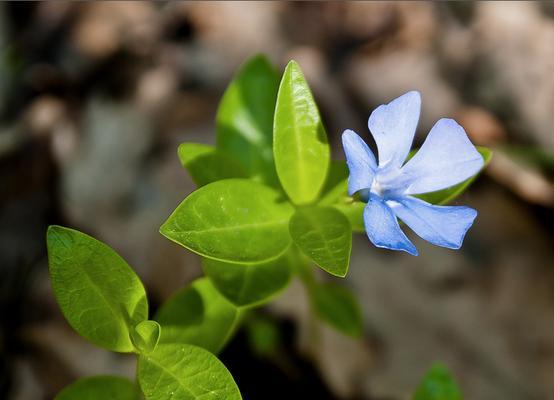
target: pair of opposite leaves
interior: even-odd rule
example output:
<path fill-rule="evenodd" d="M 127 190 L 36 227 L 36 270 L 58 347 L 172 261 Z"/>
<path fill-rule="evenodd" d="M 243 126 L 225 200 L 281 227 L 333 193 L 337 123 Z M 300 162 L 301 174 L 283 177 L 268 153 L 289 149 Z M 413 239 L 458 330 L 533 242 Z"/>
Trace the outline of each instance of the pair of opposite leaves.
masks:
<path fill-rule="evenodd" d="M 160 400 L 175 396 L 181 399 L 194 399 L 200 397 L 214 400 L 224 398 L 239 400 L 241 396 L 232 376 L 222 363 L 210 352 L 192 344 L 197 339 L 199 345 L 219 346 L 224 343 L 210 343 L 205 326 L 200 330 L 192 324 L 183 323 L 184 329 L 176 335 L 183 314 L 194 310 L 178 307 L 178 313 L 174 313 L 172 304 L 190 296 L 190 289 L 177 295 L 160 310 L 157 318 L 159 323 L 148 320 L 148 303 L 144 286 L 136 274 L 121 257 L 105 244 L 89 236 L 74 230 L 57 226 L 50 226 L 47 238 L 50 274 L 55 295 L 64 315 L 72 327 L 83 336 L 98 346 L 117 352 L 133 352 L 138 354 L 137 378 L 147 400 Z M 83 399 L 92 389 L 89 384 L 83 386 L 78 382 L 60 393 L 58 399 Z M 108 390 L 129 392 L 118 378 L 107 377 Z M 207 293 L 209 288 L 207 284 L 197 283 L 202 294 Z M 213 289 L 212 296 L 217 296 L 217 292 Z M 193 317 L 203 318 L 202 313 Z"/>

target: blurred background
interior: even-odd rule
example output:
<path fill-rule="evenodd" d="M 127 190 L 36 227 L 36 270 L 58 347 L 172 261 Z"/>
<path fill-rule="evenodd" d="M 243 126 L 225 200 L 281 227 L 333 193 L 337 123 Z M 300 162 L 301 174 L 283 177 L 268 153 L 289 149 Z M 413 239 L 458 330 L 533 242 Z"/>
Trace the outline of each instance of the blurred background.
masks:
<path fill-rule="evenodd" d="M 363 308 L 365 332 L 364 340 L 353 340 L 320 325 L 318 342 L 307 341 L 308 309 L 302 288 L 296 283 L 263 312 L 267 324 L 253 333 L 243 329 L 221 355 L 247 399 L 407 399 L 428 367 L 437 359 L 445 363 L 457 378 L 468 400 L 554 399 L 554 2 L 428 3 L 304 3 L 29 2 L 0 4 L 0 399 L 51 399 L 61 388 L 79 377 L 96 374 L 134 375 L 134 358 L 99 350 L 72 331 L 61 315 L 50 288 L 45 250 L 45 228 L 52 223 L 78 228 L 110 244 L 130 263 L 145 282 L 154 309 L 173 292 L 201 274 L 198 257 L 161 237 L 157 228 L 194 186 L 177 159 L 176 150 L 181 141 L 215 143 L 214 121 L 219 98 L 242 61 L 257 53 L 265 53 L 281 69 L 291 57 L 299 61 L 313 90 L 328 128 L 335 158 L 343 158 L 338 138 L 346 127 L 368 136 L 366 122 L 372 108 L 412 89 L 422 92 L 423 106 L 417 139 L 419 144 L 437 118 L 452 117 L 463 125 L 475 144 L 489 146 L 496 152 L 490 165 L 469 192 L 456 202 L 476 208 L 480 213 L 460 252 L 434 247 L 411 235 L 420 252 L 419 258 L 373 248 L 364 236 L 356 237 L 349 276 L 343 282 L 355 291 Z"/>

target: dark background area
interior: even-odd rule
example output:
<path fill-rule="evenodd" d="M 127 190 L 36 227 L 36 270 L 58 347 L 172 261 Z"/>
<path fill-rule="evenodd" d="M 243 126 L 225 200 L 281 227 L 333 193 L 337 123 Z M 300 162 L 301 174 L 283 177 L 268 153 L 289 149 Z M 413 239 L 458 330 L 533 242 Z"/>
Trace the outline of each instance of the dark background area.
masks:
<path fill-rule="evenodd" d="M 420 90 L 424 101 L 416 143 L 421 143 L 434 121 L 451 116 L 463 125 L 475 144 L 491 147 L 495 153 L 491 164 L 469 192 L 455 202 L 475 207 L 480 213 L 460 252 L 438 248 L 414 238 L 421 255 L 417 258 L 373 248 L 364 236 L 356 237 L 349 276 L 343 281 L 357 293 L 364 312 L 365 336 L 357 341 L 318 325 L 318 341 L 309 340 L 310 319 L 304 294 L 297 282 L 263 313 L 281 328 L 279 356 L 254 353 L 244 330 L 221 355 L 247 399 L 296 398 L 406 400 L 427 368 L 438 359 L 454 372 L 468 400 L 548 400 L 554 395 L 554 2 L 408 3 L 303 3 L 29 2 L 0 4 L 0 333 L 0 399 L 51 399 L 61 388 L 79 377 L 96 374 L 134 375 L 134 359 L 95 348 L 68 328 L 50 289 L 45 250 L 45 228 L 52 223 L 67 225 L 94 235 L 116 249 L 145 281 L 153 308 L 201 273 L 197 257 L 161 237 L 157 227 L 195 186 L 177 161 L 176 148 L 182 141 L 214 143 L 214 119 L 220 97 L 241 62 L 257 53 L 265 53 L 281 69 L 291 57 L 299 62 L 313 90 L 328 128 L 335 158 L 343 158 L 338 137 L 348 127 L 368 137 L 366 122 L 372 109 L 411 89 Z"/>

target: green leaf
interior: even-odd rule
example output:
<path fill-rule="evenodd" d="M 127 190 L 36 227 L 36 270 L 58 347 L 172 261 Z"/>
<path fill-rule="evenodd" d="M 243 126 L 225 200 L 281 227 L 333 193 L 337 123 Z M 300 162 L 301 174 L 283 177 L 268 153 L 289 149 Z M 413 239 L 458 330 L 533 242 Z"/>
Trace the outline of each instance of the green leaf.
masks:
<path fill-rule="evenodd" d="M 248 180 L 238 179 L 230 179 L 211 183 L 195 191 L 184 200 L 161 227 L 160 232 L 169 239 L 203 256 L 222 261 L 250 263 L 262 262 L 277 258 L 287 249 L 291 241 L 288 231 L 288 221 L 293 211 L 292 206 L 276 191 L 266 186 Z"/>
<path fill-rule="evenodd" d="M 350 223 L 353 232 L 360 233 L 365 233 L 365 228 L 363 218 L 363 212 L 366 204 L 359 201 L 355 201 L 351 198 L 346 198 L 344 201 L 334 204 L 333 207 L 340 211 L 347 218 Z"/>
<path fill-rule="evenodd" d="M 454 186 L 438 191 L 423 194 L 415 196 L 421 199 L 432 204 L 442 205 L 450 202 L 463 193 L 476 178 L 480 172 L 470 178 Z M 492 151 L 484 147 L 476 147 L 484 160 L 483 170 L 489 162 L 492 156 Z"/>
<path fill-rule="evenodd" d="M 134 384 L 126 378 L 114 376 L 95 376 L 80 379 L 63 389 L 55 398 L 55 400 L 97 400 L 101 399 L 126 400 L 140 400 L 140 392 Z"/>
<path fill-rule="evenodd" d="M 330 151 L 325 130 L 316 104 L 306 81 L 297 62 L 291 61 L 287 66 L 280 84 L 275 112 L 274 129 L 274 155 L 276 168 L 279 179 L 286 193 L 295 204 L 305 204 L 313 202 L 317 197 L 324 184 L 330 159 Z"/>
<path fill-rule="evenodd" d="M 146 400 L 165 400 L 169 399 L 190 400 L 240 400 L 241 396 L 238 387 L 226 367 L 211 353 L 201 348 L 186 344 L 160 344 L 152 354 L 139 356 L 138 369 L 138 379 Z"/>
<path fill-rule="evenodd" d="M 212 146 L 202 144 L 190 143 L 182 143 L 178 148 L 178 155 L 183 166 L 187 169 L 193 180 L 199 187 L 219 180 L 231 178 L 246 178 L 247 174 L 240 164 L 226 154 Z"/>
<path fill-rule="evenodd" d="M 363 321 L 359 305 L 353 293 L 345 287 L 333 284 L 316 285 L 312 293 L 312 300 L 315 311 L 320 318 L 338 330 L 348 335 L 355 337 L 360 337 L 363 330 Z"/>
<path fill-rule="evenodd" d="M 429 369 L 413 396 L 413 400 L 462 400 L 462 395 L 458 386 L 446 367 L 441 364 L 437 363 Z"/>
<path fill-rule="evenodd" d="M 162 332 L 159 344 L 176 343 L 187 343 L 202 347 L 214 353 L 218 352 L 232 335 L 237 327 L 241 314 L 240 310 L 225 299 L 213 286 L 207 278 L 202 278 L 195 281 L 189 286 L 178 292 L 162 305 L 158 311 L 155 318 L 162 326 Z"/>
<path fill-rule="evenodd" d="M 218 291 L 228 300 L 239 307 L 257 305 L 266 302 L 287 286 L 290 281 L 292 256 L 289 251 L 280 257 L 267 262 L 256 264 L 246 264 L 228 263 L 204 258 L 202 263 L 204 271 Z"/>
<path fill-rule="evenodd" d="M 352 243 L 352 232 L 349 221 L 343 214 L 331 207 L 308 207 L 298 209 L 290 220 L 289 228 L 292 239 L 302 252 L 323 269 L 333 275 L 343 277 L 347 274 Z"/>
<path fill-rule="evenodd" d="M 147 320 L 139 323 L 134 329 L 131 334 L 131 339 L 137 350 L 141 353 L 146 354 L 154 351 L 159 341 L 160 336 L 161 332 L 161 328 L 159 324 L 155 321 Z"/>
<path fill-rule="evenodd" d="M 326 179 L 324 187 L 322 191 L 322 195 L 318 203 L 320 205 L 334 205 L 339 199 L 347 197 L 348 185 L 348 177 L 349 173 L 348 168 L 345 162 L 332 160 L 329 168 L 328 175 Z"/>
<path fill-rule="evenodd" d="M 71 326 L 80 334 L 95 344 L 110 350 L 120 352 L 131 352 L 135 349 L 130 338 L 130 332 L 138 323 L 148 319 L 148 306 L 145 290 L 139 278 L 123 259 L 107 245 L 79 231 L 59 226 L 50 226 L 47 235 L 47 242 L 51 281 L 56 298 L 65 317 Z"/>
<path fill-rule="evenodd" d="M 248 175 L 258 181 L 273 186 L 278 186 L 278 181 L 275 169 L 272 150 L 273 132 L 273 120 L 279 82 L 279 75 L 264 56 L 259 55 L 254 57 L 245 63 L 227 89 L 220 103 L 216 119 L 217 139 L 217 147 L 240 162 Z"/>

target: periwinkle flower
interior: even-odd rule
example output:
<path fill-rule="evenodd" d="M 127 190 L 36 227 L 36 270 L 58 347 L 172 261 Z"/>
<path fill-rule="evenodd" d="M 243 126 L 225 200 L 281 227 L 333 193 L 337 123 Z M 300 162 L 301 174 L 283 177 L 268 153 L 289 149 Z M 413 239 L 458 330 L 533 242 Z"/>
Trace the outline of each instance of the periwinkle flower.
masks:
<path fill-rule="evenodd" d="M 443 189 L 462 182 L 477 173 L 483 166 L 484 160 L 468 138 L 463 128 L 452 119 L 441 119 L 433 126 L 421 148 L 416 155 L 404 164 L 409 153 L 419 118 L 421 103 L 420 93 L 411 91 L 390 102 L 375 109 L 369 117 L 368 126 L 377 145 L 378 161 L 365 142 L 353 130 L 347 130 L 341 135 L 350 173 L 348 184 L 349 195 L 358 194 L 360 199 L 366 203 L 363 215 L 366 232 L 371 242 L 377 247 L 404 251 L 417 256 L 417 249 L 400 228 L 397 218 L 401 220 L 418 235 L 433 244 L 452 249 L 460 249 L 464 237 L 477 215 L 474 209 L 462 206 L 435 206 L 413 196 Z"/>

